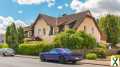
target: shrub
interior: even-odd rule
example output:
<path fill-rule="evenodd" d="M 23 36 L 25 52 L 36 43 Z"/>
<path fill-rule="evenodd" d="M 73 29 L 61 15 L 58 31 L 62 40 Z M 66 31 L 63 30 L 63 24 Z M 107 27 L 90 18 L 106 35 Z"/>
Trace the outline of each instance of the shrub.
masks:
<path fill-rule="evenodd" d="M 106 58 L 106 50 L 102 48 L 96 48 L 94 49 L 89 51 L 90 53 L 94 53 L 98 55 L 96 56 L 99 58 Z"/>
<path fill-rule="evenodd" d="M 10 47 L 6 44 L 0 44 L 0 48 L 8 48 Z"/>
<path fill-rule="evenodd" d="M 111 56 L 115 56 L 115 57 L 120 59 L 120 55 L 113 55 Z"/>
<path fill-rule="evenodd" d="M 93 37 L 89 35 L 84 32 L 76 32 L 72 30 L 68 30 L 66 31 L 61 33 L 57 35 L 53 41 L 54 42 L 56 47 L 60 47 L 72 49 L 91 49 L 97 47 L 97 44 L 95 38 L 93 38 Z"/>
<path fill-rule="evenodd" d="M 86 59 L 92 60 L 96 60 L 97 59 L 97 55 L 94 53 L 88 53 L 87 55 L 86 53 L 86 57 L 85 55 Z"/>
<path fill-rule="evenodd" d="M 29 44 L 22 44 L 17 48 L 17 52 L 18 54 L 29 55 L 38 55 L 40 53 L 38 52 L 43 52 L 48 51 L 54 47 L 52 44 L 48 44 L 47 42 L 40 42 L 36 44 L 35 43 Z"/>
<path fill-rule="evenodd" d="M 100 48 L 107 49 L 107 45 L 102 43 L 100 43 L 99 45 L 98 43 L 98 48 Z"/>

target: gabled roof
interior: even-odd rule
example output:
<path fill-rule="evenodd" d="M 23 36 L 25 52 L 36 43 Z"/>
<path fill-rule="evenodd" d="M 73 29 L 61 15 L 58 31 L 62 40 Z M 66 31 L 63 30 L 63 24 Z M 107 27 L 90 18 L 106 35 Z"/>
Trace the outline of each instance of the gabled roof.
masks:
<path fill-rule="evenodd" d="M 87 17 L 91 17 L 89 18 L 93 19 L 94 22 L 100 33 L 101 33 L 101 32 L 98 26 L 96 21 L 92 16 L 89 10 L 86 11 L 77 13 L 69 15 L 65 15 L 61 17 L 55 18 L 57 17 L 52 17 L 47 15 L 41 14 L 39 14 L 37 18 L 33 24 L 32 25 L 33 28 L 34 26 L 37 22 L 38 20 L 42 18 L 43 19 L 45 20 L 48 25 L 53 26 L 58 26 L 67 24 L 71 23 L 75 21 L 75 25 L 72 27 L 75 29 L 77 29 L 85 18 Z"/>
<path fill-rule="evenodd" d="M 45 20 L 48 25 L 53 26 L 57 26 L 70 23 L 74 21 L 78 21 L 76 20 L 80 21 L 83 20 L 86 15 L 90 15 L 91 17 L 90 11 L 86 11 L 82 12 L 74 14 L 69 15 L 65 15 L 61 17 L 55 18 L 57 17 L 52 17 L 47 15 L 39 14 L 37 18 L 33 24 L 32 26 L 34 26 L 36 24 L 39 19 L 43 18 Z"/>
<path fill-rule="evenodd" d="M 86 17 L 91 17 L 89 18 L 93 19 L 94 23 L 96 26 L 102 37 L 102 39 L 104 37 L 103 34 L 99 28 L 96 21 L 94 17 L 93 18 L 89 10 L 86 11 L 77 13 L 69 15 L 65 15 L 60 17 L 55 18 L 57 17 L 52 17 L 47 15 L 41 14 L 39 14 L 37 18 L 33 24 L 29 27 L 25 28 L 25 29 L 29 30 L 33 30 L 31 29 L 35 27 L 34 26 L 37 22 L 38 20 L 42 18 L 43 20 L 44 18 L 44 20 L 48 25 L 53 26 L 57 26 L 73 23 L 71 22 L 75 22 L 74 26 L 72 27 L 75 29 L 77 29 L 84 20 Z M 106 38 L 107 37 L 104 38 L 105 40 Z"/>

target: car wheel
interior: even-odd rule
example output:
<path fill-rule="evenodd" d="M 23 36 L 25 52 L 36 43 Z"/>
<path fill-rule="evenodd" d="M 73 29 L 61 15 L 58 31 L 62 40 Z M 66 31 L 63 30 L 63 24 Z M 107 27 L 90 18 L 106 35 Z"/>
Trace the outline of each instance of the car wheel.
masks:
<path fill-rule="evenodd" d="M 63 64 L 65 63 L 65 59 L 64 56 L 60 56 L 59 58 L 59 62 Z"/>
<path fill-rule="evenodd" d="M 72 64 L 76 64 L 77 61 L 72 61 Z"/>
<path fill-rule="evenodd" d="M 12 57 L 16 55 L 14 54 L 11 55 Z"/>
<path fill-rule="evenodd" d="M 5 53 L 1 54 L 4 56 L 7 56 L 7 54 Z"/>
<path fill-rule="evenodd" d="M 40 60 L 43 62 L 47 61 L 46 60 L 44 56 L 40 56 Z"/>

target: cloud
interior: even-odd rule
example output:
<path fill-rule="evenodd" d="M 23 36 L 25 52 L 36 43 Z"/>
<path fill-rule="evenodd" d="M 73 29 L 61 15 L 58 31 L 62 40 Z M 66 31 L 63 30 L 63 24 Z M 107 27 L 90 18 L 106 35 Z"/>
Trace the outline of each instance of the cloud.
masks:
<path fill-rule="evenodd" d="M 74 10 L 76 11 L 74 12 L 80 12 L 81 11 L 88 10 L 88 9 L 92 11 L 93 15 L 96 17 L 98 17 L 102 15 L 107 15 L 105 14 L 109 13 L 117 15 L 120 15 L 120 7 L 119 9 L 120 5 L 120 0 L 87 0 L 84 2 L 83 2 L 79 0 L 72 0 L 71 4 L 70 5 L 71 9 Z"/>
<path fill-rule="evenodd" d="M 33 5 L 37 4 L 41 4 L 46 3 L 48 4 L 48 7 L 50 7 L 54 5 L 55 4 L 55 0 L 16 0 L 17 3 L 23 5 L 23 4 L 26 5 L 30 5 L 35 4 Z"/>
<path fill-rule="evenodd" d="M 13 21 L 15 23 L 17 27 L 21 26 L 24 27 L 28 25 L 26 24 L 24 24 L 26 23 L 20 20 L 15 20 L 11 17 L 10 16 L 6 17 L 0 16 L 0 33 L 5 33 L 7 26 L 11 24 Z"/>
<path fill-rule="evenodd" d="M 77 0 L 73 0 L 70 5 L 73 11 L 74 9 L 76 12 L 80 12 L 83 4 L 81 1 Z"/>
<path fill-rule="evenodd" d="M 58 6 L 57 8 L 61 10 L 62 8 L 63 10 L 63 6 Z"/>
<path fill-rule="evenodd" d="M 17 27 L 22 26 L 20 27 L 25 27 L 29 25 L 25 24 L 26 23 L 20 20 L 16 20 L 15 23 Z"/>
<path fill-rule="evenodd" d="M 51 7 L 55 5 L 55 0 L 46 0 L 47 4 L 48 2 L 48 7 Z"/>
<path fill-rule="evenodd" d="M 69 7 L 69 3 L 68 5 L 66 2 L 65 7 Z"/>
<path fill-rule="evenodd" d="M 23 12 L 24 11 L 20 10 L 19 9 L 18 14 L 22 14 Z"/>

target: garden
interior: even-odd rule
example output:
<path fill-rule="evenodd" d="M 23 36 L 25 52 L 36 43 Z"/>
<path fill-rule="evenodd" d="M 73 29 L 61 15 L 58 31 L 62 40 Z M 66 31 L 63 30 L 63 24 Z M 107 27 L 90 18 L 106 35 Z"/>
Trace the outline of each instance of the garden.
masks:
<path fill-rule="evenodd" d="M 54 37 L 52 42 L 44 41 L 32 41 L 28 42 L 24 41 L 24 32 L 22 27 L 16 28 L 15 24 L 14 23 L 7 27 L 6 35 L 4 36 L 6 36 L 5 41 L 6 39 L 6 43 L 4 45 L 0 45 L 0 48 L 5 48 L 9 47 L 15 49 L 17 54 L 26 55 L 37 55 L 41 52 L 45 52 L 51 50 L 53 48 L 67 48 L 71 49 L 71 50 L 76 52 L 83 53 L 84 57 L 84 58 L 88 59 L 93 60 L 101 58 L 107 58 L 109 56 L 113 55 L 117 57 L 120 57 L 120 52 L 119 50 L 119 53 L 115 53 L 118 51 L 111 51 L 114 49 L 120 50 L 120 49 L 118 48 L 116 48 L 115 44 L 119 43 L 120 41 L 120 35 L 119 37 L 120 32 L 117 31 L 120 31 L 120 25 L 119 27 L 120 22 L 116 21 L 117 19 L 118 21 L 119 17 L 111 15 L 106 15 L 108 16 L 102 17 L 99 19 L 99 24 L 98 24 L 101 30 L 105 33 L 106 33 L 107 37 L 107 42 L 112 43 L 111 46 L 112 46 L 112 50 L 108 50 L 108 46 L 106 44 L 98 43 L 97 43 L 95 38 L 88 34 L 84 32 L 76 32 L 75 30 L 71 29 L 65 31 L 58 34 Z"/>
<path fill-rule="evenodd" d="M 18 44 L 20 45 L 17 45 L 15 49 L 17 54 L 24 55 L 32 55 L 36 56 L 34 55 L 38 56 L 40 52 L 45 52 L 50 50 L 54 48 L 68 48 L 75 52 L 83 53 L 84 57 L 85 58 L 91 60 L 95 60 L 99 58 L 106 58 L 106 56 L 110 56 L 112 54 L 107 50 L 107 46 L 104 44 L 98 44 L 95 39 L 96 38 L 94 38 L 90 35 L 89 35 L 84 32 L 76 32 L 75 30 L 69 29 L 71 30 L 67 30 L 64 32 L 60 32 L 62 33 L 57 34 L 53 40 L 53 42 L 43 41 L 23 41 L 25 42 Z M 0 48 L 9 48 L 7 47 L 14 48 L 6 44 L 2 44 L 4 45 L 0 45 Z M 116 56 L 119 57 L 119 55 Z"/>

